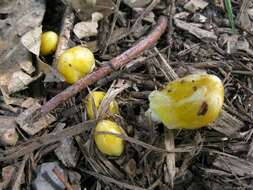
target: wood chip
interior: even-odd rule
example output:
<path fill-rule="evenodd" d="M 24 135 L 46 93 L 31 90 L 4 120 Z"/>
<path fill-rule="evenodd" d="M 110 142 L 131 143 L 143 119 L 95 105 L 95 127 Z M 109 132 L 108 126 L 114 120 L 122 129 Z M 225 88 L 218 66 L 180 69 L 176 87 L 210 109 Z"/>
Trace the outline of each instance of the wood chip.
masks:
<path fill-rule="evenodd" d="M 236 133 L 238 130 L 245 126 L 245 124 L 238 119 L 237 119 L 225 111 L 223 110 L 221 113 L 220 117 L 216 120 L 214 124 L 211 125 L 212 128 L 227 136 L 237 136 Z"/>
<path fill-rule="evenodd" d="M 198 38 L 201 39 L 217 40 L 217 37 L 214 32 L 209 31 L 202 29 L 198 27 L 196 27 L 196 25 L 192 23 L 188 23 L 180 20 L 178 19 L 174 19 L 176 26 L 179 28 L 187 31 Z"/>
<path fill-rule="evenodd" d="M 219 155 L 215 160 L 213 163 L 214 166 L 224 171 L 226 171 L 233 174 L 238 176 L 242 176 L 253 177 L 253 163 L 250 162 L 244 159 L 233 157 L 228 157 Z"/>
<path fill-rule="evenodd" d="M 43 129 L 47 127 L 56 120 L 56 118 L 50 114 L 42 115 L 44 116 L 38 115 L 40 110 L 41 105 L 37 103 L 36 103 L 28 109 L 21 113 L 16 119 L 16 121 L 23 130 L 30 135 L 33 135 L 37 133 Z M 35 122 L 32 122 L 33 121 Z"/>
<path fill-rule="evenodd" d="M 203 9 L 208 6 L 208 2 L 207 2 L 203 0 L 192 0 L 188 1 L 184 6 L 184 10 L 185 9 L 191 12 L 195 12 L 200 9 Z"/>

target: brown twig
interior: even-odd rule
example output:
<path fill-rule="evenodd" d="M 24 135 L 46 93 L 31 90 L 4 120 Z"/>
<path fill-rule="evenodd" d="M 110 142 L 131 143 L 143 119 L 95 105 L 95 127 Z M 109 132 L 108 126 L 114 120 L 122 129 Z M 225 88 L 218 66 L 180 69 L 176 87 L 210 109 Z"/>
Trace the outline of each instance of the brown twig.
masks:
<path fill-rule="evenodd" d="M 114 13 L 114 17 L 113 18 L 111 27 L 109 36 L 103 51 L 101 52 L 103 52 L 102 54 L 103 56 L 106 52 L 108 46 L 111 40 L 114 29 L 116 25 L 116 22 L 118 18 L 119 14 L 119 7 L 121 3 L 121 0 L 117 0 L 116 4 L 115 8 L 116 6 L 116 9 Z"/>
<path fill-rule="evenodd" d="M 168 31 L 167 35 L 167 39 L 166 39 L 169 46 L 167 54 L 168 60 L 170 57 L 171 52 L 172 40 L 172 34 L 174 30 L 173 25 L 173 18 L 175 13 L 174 8 L 175 10 L 175 0 L 171 0 L 170 2 L 169 17 Z"/>
<path fill-rule="evenodd" d="M 52 170 L 59 180 L 63 183 L 67 190 L 75 190 L 68 182 L 65 178 L 63 174 L 61 173 L 57 167 L 56 167 Z"/>
<path fill-rule="evenodd" d="M 153 0 L 145 9 L 141 14 L 136 20 L 132 27 L 129 30 L 129 31 L 120 36 L 116 41 L 119 41 L 117 40 L 122 39 L 126 37 L 136 31 L 136 30 L 140 24 L 141 22 L 145 17 L 147 15 L 160 3 L 160 0 Z M 113 42 L 109 42 L 109 46 L 111 43 Z M 114 42 L 115 44 L 115 41 Z"/>
<path fill-rule="evenodd" d="M 149 14 L 160 2 L 160 0 L 153 0 L 149 5 L 142 13 L 137 19 L 132 27 L 130 31 L 130 33 L 136 30 L 136 29 L 139 25 L 145 16 Z"/>
<path fill-rule="evenodd" d="M 140 41 L 134 46 L 129 49 L 118 56 L 114 58 L 107 64 L 106 64 L 97 70 L 89 74 L 78 81 L 74 84 L 63 91 L 59 94 L 54 97 L 41 107 L 41 112 L 44 113 L 48 113 L 55 108 L 60 104 L 65 101 L 79 92 L 83 89 L 109 74 L 115 70 L 116 70 L 125 65 L 130 61 L 140 55 L 145 50 L 149 48 L 156 43 L 165 30 L 167 26 L 167 17 L 163 16 L 162 15 L 159 19 L 157 24 L 153 29 L 150 34 Z"/>

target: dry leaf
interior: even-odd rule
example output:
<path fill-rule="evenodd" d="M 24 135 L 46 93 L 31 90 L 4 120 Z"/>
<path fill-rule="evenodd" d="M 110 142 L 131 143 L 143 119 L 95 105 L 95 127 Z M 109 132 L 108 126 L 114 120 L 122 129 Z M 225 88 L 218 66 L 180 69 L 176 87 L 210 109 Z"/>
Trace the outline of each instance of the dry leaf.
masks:
<path fill-rule="evenodd" d="M 253 56 L 253 51 L 250 47 L 249 42 L 245 39 L 241 39 L 240 40 L 239 35 L 231 35 L 233 36 L 229 36 L 227 42 L 227 53 L 230 54 L 240 51 L 243 51 L 247 53 L 251 56 Z"/>
<path fill-rule="evenodd" d="M 75 25 L 73 30 L 76 36 L 80 39 L 84 38 L 85 37 L 96 36 L 98 31 L 97 30 L 98 26 L 97 22 L 92 22 L 93 21 L 89 22 L 80 22 Z"/>
<path fill-rule="evenodd" d="M 132 8 L 141 8 L 146 6 L 152 1 L 150 0 L 123 0 L 123 2 L 127 5 Z"/>
<path fill-rule="evenodd" d="M 184 10 L 185 9 L 191 12 L 194 12 L 200 9 L 203 9 L 208 6 L 208 2 L 207 2 L 203 0 L 192 0 L 188 1 L 184 6 Z"/>
<path fill-rule="evenodd" d="M 88 20 L 92 19 L 91 18 L 92 13 L 96 12 L 100 12 L 104 17 L 108 16 L 112 14 L 114 10 L 114 5 L 112 0 L 64 0 L 67 4 L 71 5 L 75 11 L 76 11 L 78 16 L 82 21 Z"/>
<path fill-rule="evenodd" d="M 42 26 L 39 26 L 34 29 L 29 31 L 24 35 L 22 36 L 21 41 L 23 45 L 27 48 L 27 50 L 36 55 L 39 56 L 40 52 L 40 43 L 42 42 L 40 42 L 42 30 Z"/>
<path fill-rule="evenodd" d="M 35 68 L 33 66 L 31 61 L 23 61 L 25 62 L 20 62 L 19 64 L 21 69 L 27 73 L 31 75 L 31 74 L 35 72 Z"/>
<path fill-rule="evenodd" d="M 253 8 L 251 8 L 247 10 L 247 12 L 251 20 L 253 21 Z"/>
<path fill-rule="evenodd" d="M 37 59 L 38 71 L 44 73 L 46 76 L 44 80 L 44 82 L 61 82 L 65 81 L 63 76 L 61 76 L 61 74 L 55 69 L 49 65 L 45 63 L 37 56 Z"/>
<path fill-rule="evenodd" d="M 25 100 L 24 100 L 20 106 L 20 107 L 24 108 L 28 108 L 27 109 L 33 105 L 39 102 L 38 100 L 34 98 L 29 97 Z"/>
<path fill-rule="evenodd" d="M 9 96 L 7 92 L 8 90 L 7 91 L 7 86 L 1 86 L 0 84 L 0 90 L 3 96 L 4 103 L 8 105 L 19 105 L 25 100 L 22 98 L 17 98 Z"/>
<path fill-rule="evenodd" d="M 17 92 L 26 88 L 28 84 L 30 84 L 33 80 L 33 78 L 27 74 L 22 71 L 18 71 L 14 73 L 13 74 L 8 86 L 8 91 L 10 94 L 16 92 Z"/>
<path fill-rule="evenodd" d="M 89 48 L 93 53 L 99 51 L 99 48 L 96 40 L 94 41 L 90 41 L 85 44 L 85 46 Z"/>
<path fill-rule="evenodd" d="M 16 0 L 1 0 L 0 3 L 0 13 L 3 14 L 7 14 L 12 12 L 13 10 L 14 5 L 15 7 Z"/>
<path fill-rule="evenodd" d="M 104 17 L 102 13 L 98 12 L 94 12 L 93 14 L 92 12 L 92 17 L 91 21 L 93 22 L 97 22 L 103 19 L 103 17 Z"/>
<path fill-rule="evenodd" d="M 8 1 L 4 0 L 4 1 L 0 0 L 0 13 L 6 12 L 9 13 L 5 19 L 1 19 L 0 26 L 0 70 L 12 67 L 15 64 L 22 61 L 26 61 L 30 59 L 30 54 L 22 44 L 20 38 L 20 37 L 30 30 L 40 25 L 42 21 L 45 11 L 45 0 L 30 0 L 22 1 L 12 0 Z"/>

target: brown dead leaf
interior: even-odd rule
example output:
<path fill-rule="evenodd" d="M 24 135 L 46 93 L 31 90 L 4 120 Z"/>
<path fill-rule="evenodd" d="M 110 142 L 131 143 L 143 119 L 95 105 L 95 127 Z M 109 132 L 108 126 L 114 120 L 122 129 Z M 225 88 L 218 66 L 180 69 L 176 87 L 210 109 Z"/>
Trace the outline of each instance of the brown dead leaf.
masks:
<path fill-rule="evenodd" d="M 123 0 L 123 2 L 127 5 L 132 8 L 141 8 L 146 6 L 152 1 L 150 0 Z"/>
<path fill-rule="evenodd" d="M 18 71 L 14 73 L 13 74 L 11 80 L 8 86 L 8 90 L 10 94 L 11 93 L 17 92 L 26 88 L 27 85 L 33 81 L 32 77 L 22 71 Z"/>
<path fill-rule="evenodd" d="M 40 27 L 37 27 L 29 31 L 24 35 L 22 36 L 21 40 L 22 44 L 26 47 L 28 51 L 38 56 L 39 56 L 40 52 L 40 42 L 42 30 L 42 26 L 38 26 Z"/>
<path fill-rule="evenodd" d="M 85 37 L 96 36 L 98 31 L 97 32 L 98 24 L 97 22 L 87 22 L 83 21 L 85 22 L 80 22 L 75 25 L 73 30 L 76 36 L 80 39 L 84 38 Z"/>
<path fill-rule="evenodd" d="M 100 12 L 104 17 L 108 16 L 112 14 L 114 9 L 114 5 L 112 0 L 64 0 L 67 4 L 72 6 L 75 11 L 76 11 L 78 16 L 82 21 L 88 20 L 92 19 L 91 18 L 92 13 L 96 12 Z"/>
<path fill-rule="evenodd" d="M 30 60 L 30 54 L 22 44 L 20 38 L 20 37 L 30 30 L 40 25 L 42 21 L 45 11 L 45 0 L 30 0 L 22 1 L 12 0 L 8 1 L 4 0 L 6 1 L 1 1 L 0 5 L 0 13 L 9 13 L 6 18 L 1 20 L 0 25 L 0 70 L 11 67 L 18 62 Z"/>
<path fill-rule="evenodd" d="M 34 73 L 35 72 L 35 68 L 33 66 L 31 61 L 23 61 L 25 62 L 21 62 L 19 63 L 21 70 L 22 70 L 30 75 Z"/>
<path fill-rule="evenodd" d="M 208 2 L 207 2 L 203 0 L 192 0 L 188 1 L 184 6 L 184 10 L 185 9 L 191 12 L 195 12 L 200 9 L 204 9 L 207 5 L 208 7 Z"/>
<path fill-rule="evenodd" d="M 64 81 L 64 77 L 58 72 L 57 71 L 56 69 L 42 61 L 39 57 L 38 55 L 37 57 L 37 61 L 38 71 L 44 73 L 46 76 L 44 80 L 44 82 L 60 82 Z"/>
<path fill-rule="evenodd" d="M 102 19 L 104 15 L 98 12 L 94 12 L 93 14 L 92 12 L 92 19 L 90 21 L 86 21 L 80 22 L 76 24 L 75 25 L 73 30 L 76 36 L 80 39 L 84 38 L 85 37 L 96 36 L 98 32 L 98 21 Z"/>

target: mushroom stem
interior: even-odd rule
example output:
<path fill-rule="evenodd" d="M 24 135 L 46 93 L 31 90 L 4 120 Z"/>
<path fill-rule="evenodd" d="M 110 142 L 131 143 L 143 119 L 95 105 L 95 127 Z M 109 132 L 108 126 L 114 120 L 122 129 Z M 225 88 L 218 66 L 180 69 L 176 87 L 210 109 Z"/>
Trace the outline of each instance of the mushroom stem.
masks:
<path fill-rule="evenodd" d="M 176 173 L 175 157 L 175 153 L 174 152 L 172 153 L 168 153 L 166 157 L 166 161 L 168 176 L 167 182 L 169 183 L 171 188 L 173 189 L 174 184 L 174 180 Z M 165 149 L 167 150 L 171 150 L 175 149 L 174 136 L 173 130 L 165 128 Z"/>

